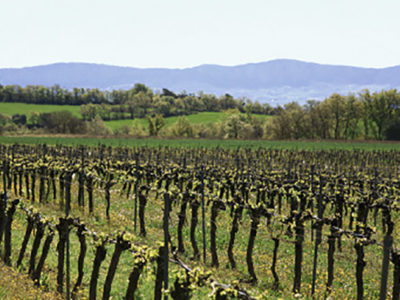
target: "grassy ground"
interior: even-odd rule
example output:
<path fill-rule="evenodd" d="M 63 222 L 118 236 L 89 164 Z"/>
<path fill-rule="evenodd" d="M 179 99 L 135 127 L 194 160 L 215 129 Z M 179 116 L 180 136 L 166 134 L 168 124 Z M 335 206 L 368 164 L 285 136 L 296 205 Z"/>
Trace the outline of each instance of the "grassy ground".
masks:
<path fill-rule="evenodd" d="M 18 272 L 11 268 L 7 266 L 0 260 L 0 299 L 23 299 L 36 300 L 44 299 L 53 300 L 64 299 L 56 293 L 52 292 L 46 292 L 39 288 L 35 287 L 32 281 L 28 276 Z"/>
<path fill-rule="evenodd" d="M 66 105 L 41 105 L 37 104 L 15 103 L 8 103 L 0 102 L 0 112 L 7 115 L 11 116 L 15 114 L 24 114 L 28 116 L 30 112 L 37 112 L 41 113 L 59 111 L 65 110 L 70 111 L 77 117 L 81 117 L 80 106 Z M 200 113 L 194 114 L 186 116 L 192 124 L 207 123 L 214 123 L 225 120 L 228 116 L 225 112 L 202 112 Z M 129 119 L 124 120 L 119 120 L 105 121 L 105 123 L 110 129 L 115 130 L 127 125 L 132 125 L 133 120 Z M 165 119 L 167 128 L 177 121 L 179 117 L 169 117 Z M 140 125 L 147 126 L 147 121 L 145 118 L 135 119 Z M 260 119 L 271 118 L 271 116 L 261 115 L 254 115 Z"/>
<path fill-rule="evenodd" d="M 235 244 L 234 253 L 238 266 L 237 270 L 233 270 L 228 267 L 228 261 L 226 251 L 229 238 L 230 222 L 229 210 L 220 212 L 217 221 L 217 246 L 220 264 L 219 269 L 210 267 L 211 256 L 208 249 L 206 269 L 212 272 L 212 276 L 221 282 L 230 283 L 239 279 L 243 281 L 240 285 L 254 295 L 264 294 L 263 299 L 293 299 L 291 292 L 293 278 L 294 274 L 293 270 L 294 250 L 293 238 L 286 237 L 287 242 L 281 242 L 278 255 L 279 261 L 277 268 L 281 283 L 278 291 L 272 291 L 273 278 L 270 271 L 273 251 L 273 245 L 270 232 L 267 228 L 265 219 L 263 219 L 258 232 L 253 255 L 255 268 L 259 281 L 256 286 L 244 282 L 249 279 L 246 266 L 246 249 L 250 226 L 250 220 L 247 214 L 244 215 L 237 234 L 237 240 Z M 119 195 L 119 187 L 113 189 L 110 221 L 106 221 L 105 214 L 104 192 L 96 190 L 95 197 L 95 210 L 93 215 L 89 215 L 86 209 L 84 211 L 72 202 L 72 215 L 77 216 L 93 230 L 97 232 L 105 232 L 115 236 L 115 232 L 122 231 L 133 232 L 133 199 Z M 336 253 L 335 272 L 335 279 L 331 299 L 353 299 L 356 293 L 355 276 L 355 262 L 354 243 L 353 239 L 344 237 L 342 243 L 343 251 Z M 135 242 L 155 247 L 157 242 L 163 240 L 162 221 L 162 200 L 155 197 L 154 192 L 150 196 L 146 209 L 146 219 L 147 235 L 146 239 L 135 235 Z M 365 248 L 367 264 L 364 274 L 366 299 L 374 299 L 379 296 L 379 281 L 375 270 L 380 270 L 381 258 L 381 249 L 374 245 Z M 112 287 L 112 299 L 123 299 L 127 284 L 127 277 L 133 267 L 133 259 L 129 252 L 123 252 Z M 311 281 L 314 243 L 311 241 L 310 226 L 306 226 L 306 232 L 304 244 L 303 283 L 303 290 L 306 293 L 296 298 L 311 299 L 309 292 Z M 327 266 L 326 261 L 328 228 L 324 228 L 323 238 L 318 259 L 318 277 L 316 289 L 316 299 L 324 299 L 327 276 Z M 51 290 L 55 290 L 57 258 L 55 238 L 42 277 L 41 284 Z M 155 268 L 149 266 L 142 275 L 135 299 L 151 299 L 153 294 Z M 26 224 L 24 214 L 18 209 L 13 226 L 13 249 L 18 249 L 21 244 Z M 87 295 L 91 271 L 93 267 L 94 249 L 88 237 L 89 246 L 85 262 L 83 288 L 81 295 Z M 44 204 L 35 203 L 35 207 L 45 216 L 57 217 L 63 215 L 56 200 L 52 200 L 48 203 Z M 79 251 L 79 244 L 76 235 L 71 233 L 71 277 L 73 283 L 77 275 L 77 258 Z M 101 267 L 98 296 L 100 296 L 114 247 L 107 245 L 107 256 Z M 204 265 L 200 262 L 191 260 L 193 253 L 188 238 L 184 238 L 186 252 L 180 257 L 191 266 Z M 176 242 L 176 231 L 178 220 L 178 208 L 174 207 L 171 214 L 170 229 L 172 239 Z M 205 299 L 210 292 L 209 288 L 205 287 L 195 290 L 194 299 Z M 31 238 L 22 268 L 22 272 L 26 272 L 29 259 L 29 250 L 32 245 Z M 209 207 L 206 212 L 207 248 L 209 247 Z M 177 267 L 171 264 L 170 280 L 172 285 Z M 197 232 L 198 247 L 202 250 L 200 223 Z M 19 251 L 13 250 L 12 260 L 15 264 Z M 184 229 L 184 235 L 188 237 L 190 226 L 186 225 Z M 78 192 L 74 188 L 73 192 L 74 196 Z M 9 295 L 10 290 L 6 290 L 5 295 Z"/>
<path fill-rule="evenodd" d="M 39 105 L 35 104 L 17 103 L 10 103 L 0 102 L 0 112 L 7 115 L 11 116 L 15 114 L 24 114 L 28 116 L 30 112 L 35 112 L 44 113 L 57 111 L 61 111 L 65 110 L 70 111 L 77 117 L 81 117 L 80 110 L 80 106 L 66 105 Z"/>
<path fill-rule="evenodd" d="M 383 150 L 387 151 L 392 150 L 400 150 L 400 142 L 390 142 L 334 141 L 278 141 L 256 140 L 245 141 L 241 140 L 214 140 L 192 139 L 167 139 L 145 138 L 140 139 L 130 138 L 106 138 L 84 137 L 67 137 L 63 136 L 51 137 L 10 137 L 0 136 L 0 143 L 7 144 L 11 144 L 15 143 L 22 144 L 75 145 L 81 145 L 96 146 L 100 144 L 116 147 L 124 146 L 131 147 L 145 146 L 154 147 L 162 146 L 173 147 L 185 147 L 196 148 L 200 147 L 213 148 L 219 147 L 232 149 L 243 148 L 250 148 L 254 149 L 263 148 L 301 150 L 336 150 L 340 149 L 349 150 Z"/>
<path fill-rule="evenodd" d="M 227 118 L 226 114 L 222 112 L 203 112 L 186 116 L 192 124 L 207 123 L 214 123 L 220 121 L 222 121 Z M 108 127 L 114 130 L 122 127 L 126 125 L 131 125 L 135 121 L 128 119 L 130 120 L 119 120 L 107 121 L 105 122 Z M 166 127 L 169 127 L 177 121 L 179 117 L 171 117 L 165 118 L 166 122 Z M 134 119 L 139 125 L 147 126 L 147 119 Z"/>
<path fill-rule="evenodd" d="M 220 211 L 217 220 L 217 248 L 220 265 L 219 269 L 211 267 L 210 246 L 210 206 L 206 206 L 205 216 L 207 264 L 192 259 L 193 253 L 189 239 L 189 207 L 187 211 L 187 222 L 184 228 L 185 253 L 180 256 L 190 267 L 201 266 L 212 273 L 213 278 L 220 282 L 227 283 L 239 282 L 242 287 L 253 295 L 262 295 L 262 299 L 293 299 L 292 288 L 294 273 L 293 267 L 294 257 L 294 236 L 280 234 L 286 229 L 276 223 L 268 227 L 266 218 L 261 219 L 253 253 L 254 265 L 259 281 L 256 286 L 246 282 L 249 278 L 246 263 L 246 251 L 251 224 L 249 214 L 245 211 L 237 233 L 234 249 L 234 254 L 237 264 L 237 270 L 232 270 L 228 265 L 227 248 L 231 223 L 230 210 Z M 110 220 L 105 219 L 105 191 L 98 187 L 94 190 L 94 214 L 89 214 L 87 208 L 77 207 L 77 183 L 73 180 L 71 216 L 78 217 L 93 231 L 107 233 L 114 237 L 117 232 L 134 232 L 134 202 L 133 195 L 128 196 L 122 192 L 122 182 L 112 187 Z M 354 238 L 342 235 L 342 251 L 335 251 L 335 276 L 331 299 L 354 299 L 356 294 L 355 273 L 355 261 Z M 144 244 L 156 249 L 158 242 L 163 240 L 162 222 L 163 208 L 162 195 L 158 195 L 156 186 L 151 187 L 145 212 L 147 237 L 133 236 L 135 244 Z M 379 275 L 382 259 L 382 249 L 376 245 L 365 246 L 365 259 L 367 263 L 364 271 L 365 299 L 376 299 L 379 295 Z M 312 274 L 314 243 L 311 238 L 311 225 L 308 221 L 305 228 L 302 282 L 302 294 L 295 298 L 311 299 L 310 289 Z M 112 288 L 112 299 L 123 299 L 127 285 L 127 279 L 133 267 L 133 256 L 127 251 L 122 254 Z M 319 250 L 316 292 L 315 300 L 326 298 L 325 284 L 327 280 L 327 238 L 330 234 L 328 226 L 323 226 L 323 239 Z M 40 283 L 49 290 L 55 290 L 57 258 L 56 245 L 58 239 L 56 235 L 52 245 Z M 65 215 L 60 206 L 58 195 L 53 200 L 51 192 L 49 198 L 41 203 L 24 200 L 26 206 L 33 205 L 44 217 L 53 217 L 52 222 L 56 224 L 58 217 Z M 12 250 L 12 260 L 14 267 L 26 228 L 25 213 L 18 209 L 13 222 Z M 135 299 L 152 299 L 155 267 L 152 265 L 147 267 L 141 278 Z M 273 252 L 272 231 L 282 239 L 278 254 L 277 272 L 280 279 L 280 290 L 272 291 L 273 278 L 270 270 Z M 90 237 L 87 237 L 88 249 L 84 267 L 82 298 L 87 294 L 94 257 L 94 246 Z M 71 233 L 71 283 L 75 282 L 77 275 L 77 258 L 79 251 L 79 243 L 75 233 Z M 114 245 L 108 245 L 106 260 L 102 263 L 98 287 L 98 298 L 102 289 L 114 249 Z M 170 230 L 171 240 L 176 244 L 179 204 L 173 203 L 170 218 Z M 194 299 L 205 299 L 212 292 L 208 286 L 195 290 Z M 32 237 L 21 268 L 21 273 L 26 273 L 32 244 Z M 400 229 L 399 214 L 394 212 L 392 221 L 395 223 L 394 236 L 397 237 Z M 198 246 L 202 250 L 201 220 L 196 231 Z M 376 225 L 378 234 L 373 237 L 382 242 L 382 225 L 380 221 Z M 206 189 L 205 198 L 206 202 L 216 196 L 216 191 L 212 192 Z M 283 215 L 287 215 L 291 204 L 284 200 L 282 208 Z M 170 283 L 174 282 L 177 267 L 171 264 Z M 325 217 L 335 210 L 328 204 L 325 211 Z M 391 274 L 389 280 L 388 298 L 390 296 L 393 279 Z M 10 295 L 10 290 L 3 290 L 0 283 L 0 295 Z M 344 218 L 343 228 L 348 228 L 348 218 Z M 369 214 L 369 224 L 373 224 L 373 214 Z M 394 272 L 391 264 L 389 275 Z M 27 193 L 23 187 L 23 194 Z"/>
<path fill-rule="evenodd" d="M 229 115 L 224 112 L 203 112 L 186 116 L 185 117 L 193 124 L 210 123 L 214 123 L 226 120 Z M 133 120 L 117 120 L 113 121 L 106 121 L 105 124 L 113 130 L 115 130 L 127 125 L 132 125 Z M 172 125 L 177 121 L 179 117 L 175 116 L 176 117 L 171 117 L 165 118 L 166 123 L 166 127 L 170 127 Z M 148 124 L 146 119 L 134 119 L 140 125 L 147 126 Z M 271 116 L 263 115 L 254 115 L 261 119 L 271 118 Z"/>

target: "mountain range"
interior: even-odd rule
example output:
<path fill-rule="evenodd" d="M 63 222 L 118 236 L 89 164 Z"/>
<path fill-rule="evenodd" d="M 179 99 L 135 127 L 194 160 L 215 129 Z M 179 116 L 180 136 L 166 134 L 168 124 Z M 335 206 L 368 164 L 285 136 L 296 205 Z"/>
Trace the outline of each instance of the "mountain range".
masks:
<path fill-rule="evenodd" d="M 49 86 L 57 84 L 64 88 L 70 89 L 74 87 L 97 88 L 104 90 L 123 89 L 129 89 L 136 83 L 143 83 L 155 90 L 166 88 L 178 93 L 183 91 L 194 93 L 201 91 L 218 95 L 228 93 L 236 97 L 245 97 L 273 105 L 296 101 L 303 104 L 308 99 L 322 100 L 335 92 L 342 94 L 355 93 L 367 88 L 373 91 L 392 88 L 400 88 L 400 66 L 381 68 L 366 68 L 347 66 L 321 64 L 285 59 L 279 59 L 266 62 L 245 64 L 236 66 L 202 65 L 196 67 L 180 69 L 122 67 L 102 64 L 80 63 L 58 63 L 39 66 L 19 68 L 0 68 L 0 85 L 18 84 L 22 86 L 29 85 L 42 85 Z"/>

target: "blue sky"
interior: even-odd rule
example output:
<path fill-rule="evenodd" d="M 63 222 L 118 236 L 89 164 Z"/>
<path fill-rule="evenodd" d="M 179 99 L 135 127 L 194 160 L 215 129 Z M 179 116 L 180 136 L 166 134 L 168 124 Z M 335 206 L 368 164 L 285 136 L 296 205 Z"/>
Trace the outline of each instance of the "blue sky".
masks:
<path fill-rule="evenodd" d="M 0 68 L 29 66 L 59 62 L 87 62 L 139 67 L 161 67 L 180 68 L 206 64 L 234 65 L 283 58 L 296 59 L 321 63 L 374 67 L 400 65 L 400 1 L 395 0 L 238 0 L 97 0 L 12 0 L 2 1 L 0 13 Z"/>

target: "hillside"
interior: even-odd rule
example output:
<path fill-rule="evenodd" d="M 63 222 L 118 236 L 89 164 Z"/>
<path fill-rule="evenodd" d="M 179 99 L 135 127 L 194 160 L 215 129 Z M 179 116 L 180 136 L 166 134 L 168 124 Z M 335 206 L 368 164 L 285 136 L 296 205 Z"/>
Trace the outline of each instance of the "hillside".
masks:
<path fill-rule="evenodd" d="M 194 93 L 200 91 L 219 95 L 229 93 L 236 97 L 244 96 L 254 100 L 280 104 L 290 101 L 303 102 L 308 99 L 322 99 L 335 92 L 346 94 L 350 92 L 357 92 L 365 88 L 376 90 L 400 87 L 400 66 L 384 68 L 365 68 L 346 66 L 327 65 L 284 59 L 234 66 L 204 65 L 184 69 L 138 68 L 82 63 L 58 63 L 49 65 L 21 68 L 10 68 L 0 69 L 0 85 L 17 84 L 21 85 L 38 84 L 48 86 L 59 84 L 65 88 L 81 87 L 90 88 L 97 88 L 105 90 L 130 88 L 137 82 L 143 83 L 154 89 L 167 88 L 176 92 L 185 91 Z"/>

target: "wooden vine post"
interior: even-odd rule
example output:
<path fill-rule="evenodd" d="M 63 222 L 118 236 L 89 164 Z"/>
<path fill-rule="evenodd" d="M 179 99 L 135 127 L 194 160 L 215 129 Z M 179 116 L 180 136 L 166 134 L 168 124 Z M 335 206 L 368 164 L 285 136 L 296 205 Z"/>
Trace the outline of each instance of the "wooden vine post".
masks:
<path fill-rule="evenodd" d="M 84 274 L 83 267 L 84 269 L 84 262 L 87 249 L 85 232 L 86 228 L 84 224 L 79 224 L 78 229 L 76 234 L 77 234 L 80 244 L 80 252 L 78 260 L 78 277 L 74 286 L 72 293 L 73 297 L 77 292 L 82 282 Z"/>
<path fill-rule="evenodd" d="M 300 194 L 300 207 L 296 200 L 296 209 L 299 211 L 294 214 L 295 236 L 295 255 L 294 272 L 294 276 L 293 293 L 300 293 L 301 285 L 302 270 L 303 252 L 303 246 L 305 229 L 304 226 L 303 214 L 305 207 L 305 195 Z"/>
<path fill-rule="evenodd" d="M 44 235 L 45 227 L 42 217 L 38 214 L 37 213 L 35 218 L 36 228 L 36 235 L 33 242 L 32 247 L 29 263 L 29 267 L 28 274 L 32 276 L 34 272 L 35 268 L 35 261 L 37 253 L 38 252 L 41 241 Z"/>
<path fill-rule="evenodd" d="M 190 234 L 190 239 L 193 250 L 193 258 L 195 259 L 199 259 L 200 255 L 196 240 L 196 234 L 195 236 L 196 231 L 196 227 L 198 223 L 198 208 L 199 210 L 200 202 L 196 199 L 190 199 L 192 200 L 190 204 L 191 208 L 191 215 Z"/>
<path fill-rule="evenodd" d="M 11 266 L 11 243 L 12 223 L 14 214 L 16 210 L 16 206 L 18 205 L 19 201 L 18 199 L 11 202 L 10 208 L 7 210 L 6 217 L 6 221 L 4 233 L 4 260 L 7 265 Z"/>
<path fill-rule="evenodd" d="M 138 208 L 137 210 L 138 198 L 138 194 L 139 176 L 139 158 L 138 153 L 136 153 L 135 172 L 135 176 L 136 178 L 134 188 L 134 231 L 136 234 L 137 228 L 137 216 Z"/>
<path fill-rule="evenodd" d="M 82 207 L 84 207 L 84 196 L 85 178 L 85 156 L 84 147 L 82 147 L 81 152 L 81 164 L 79 172 L 78 183 L 79 181 L 78 196 L 78 205 Z"/>
<path fill-rule="evenodd" d="M 356 232 L 355 230 L 356 235 L 354 247 L 356 251 L 357 256 L 356 263 L 356 271 L 357 293 L 357 300 L 361 300 L 364 299 L 364 289 L 363 272 L 366 265 L 364 258 L 365 257 L 364 250 L 364 243 L 362 239 L 359 235 L 362 235 L 362 229 L 365 225 L 365 221 L 367 218 L 368 210 L 367 203 L 361 201 L 358 205 L 358 211 L 356 227 Z"/>
<path fill-rule="evenodd" d="M 383 248 L 384 246 L 383 252 L 382 271 L 381 275 L 380 294 L 380 300 L 385 300 L 387 292 L 387 285 L 389 268 L 390 256 L 390 252 L 392 247 L 393 239 L 392 235 L 394 224 L 391 220 L 390 208 L 386 204 L 383 209 L 383 218 L 386 224 L 386 233 L 384 239 Z"/>
<path fill-rule="evenodd" d="M 125 300 L 134 300 L 134 294 L 138 286 L 139 279 L 145 265 L 146 265 L 147 261 L 145 254 L 146 253 L 141 253 L 145 251 L 139 250 L 134 253 L 135 260 L 135 264 L 133 269 L 129 277 L 129 281 L 128 286 L 126 293 Z"/>
<path fill-rule="evenodd" d="M 3 233 L 5 229 L 6 223 L 6 218 L 7 200 L 8 195 L 7 197 L 6 186 L 5 189 L 4 193 L 0 195 L 0 245 L 3 237 Z"/>
<path fill-rule="evenodd" d="M 7 170 L 8 172 L 7 164 L 8 166 L 7 159 L 7 155 L 3 161 L 3 190 L 4 194 L 6 194 L 7 188 Z"/>
<path fill-rule="evenodd" d="M 317 269 L 318 249 L 320 242 L 321 244 L 322 236 L 322 229 L 323 225 L 322 220 L 323 215 L 322 190 L 322 181 L 320 177 L 320 191 L 318 197 L 317 207 L 318 213 L 318 223 L 314 224 L 316 225 L 316 234 L 314 252 L 313 274 L 312 277 L 312 295 L 314 295 L 315 291 L 316 278 L 317 274 Z"/>
<path fill-rule="evenodd" d="M 204 189 L 204 168 L 205 167 L 201 166 L 201 196 L 202 214 L 202 225 L 203 243 L 203 259 L 204 265 L 206 262 L 206 240 L 205 221 L 205 208 Z"/>
<path fill-rule="evenodd" d="M 169 251 L 168 247 L 169 233 L 169 218 L 170 202 L 168 190 L 164 195 L 165 206 L 164 209 L 164 261 L 164 290 L 168 292 L 168 276 L 168 269 Z M 168 296 L 166 293 L 164 296 L 164 300 L 168 300 Z"/>
<path fill-rule="evenodd" d="M 182 198 L 181 202 L 180 211 L 178 215 L 178 220 L 179 218 L 177 231 L 178 239 L 178 250 L 176 250 L 180 253 L 184 253 L 185 251 L 183 239 L 183 234 L 182 232 L 186 217 L 186 212 L 187 206 L 189 199 L 191 196 L 192 182 L 190 181 L 186 187 L 186 191 L 182 191 Z"/>
<path fill-rule="evenodd" d="M 69 225 L 67 221 L 66 238 L 66 299 L 69 300 L 70 298 L 70 250 L 69 229 Z M 71 199 L 71 186 L 72 174 L 68 172 L 68 175 L 66 179 L 66 196 L 65 215 L 66 220 L 69 216 L 70 207 Z"/>
<path fill-rule="evenodd" d="M 89 300 L 96 300 L 97 283 L 99 275 L 100 267 L 106 256 L 105 240 L 100 240 L 96 248 L 95 256 L 91 277 L 89 291 Z"/>
<path fill-rule="evenodd" d="M 114 277 L 122 252 L 130 248 L 130 243 L 123 238 L 123 234 L 117 237 L 117 239 L 114 252 L 112 256 L 108 271 L 104 285 L 102 299 L 104 300 L 108 300 L 110 297 L 111 287 Z"/>
<path fill-rule="evenodd" d="M 17 267 L 21 265 L 28 243 L 28 242 L 34 226 L 34 217 L 30 214 L 28 214 L 27 217 L 27 226 L 23 240 L 19 255 L 17 262 Z"/>

